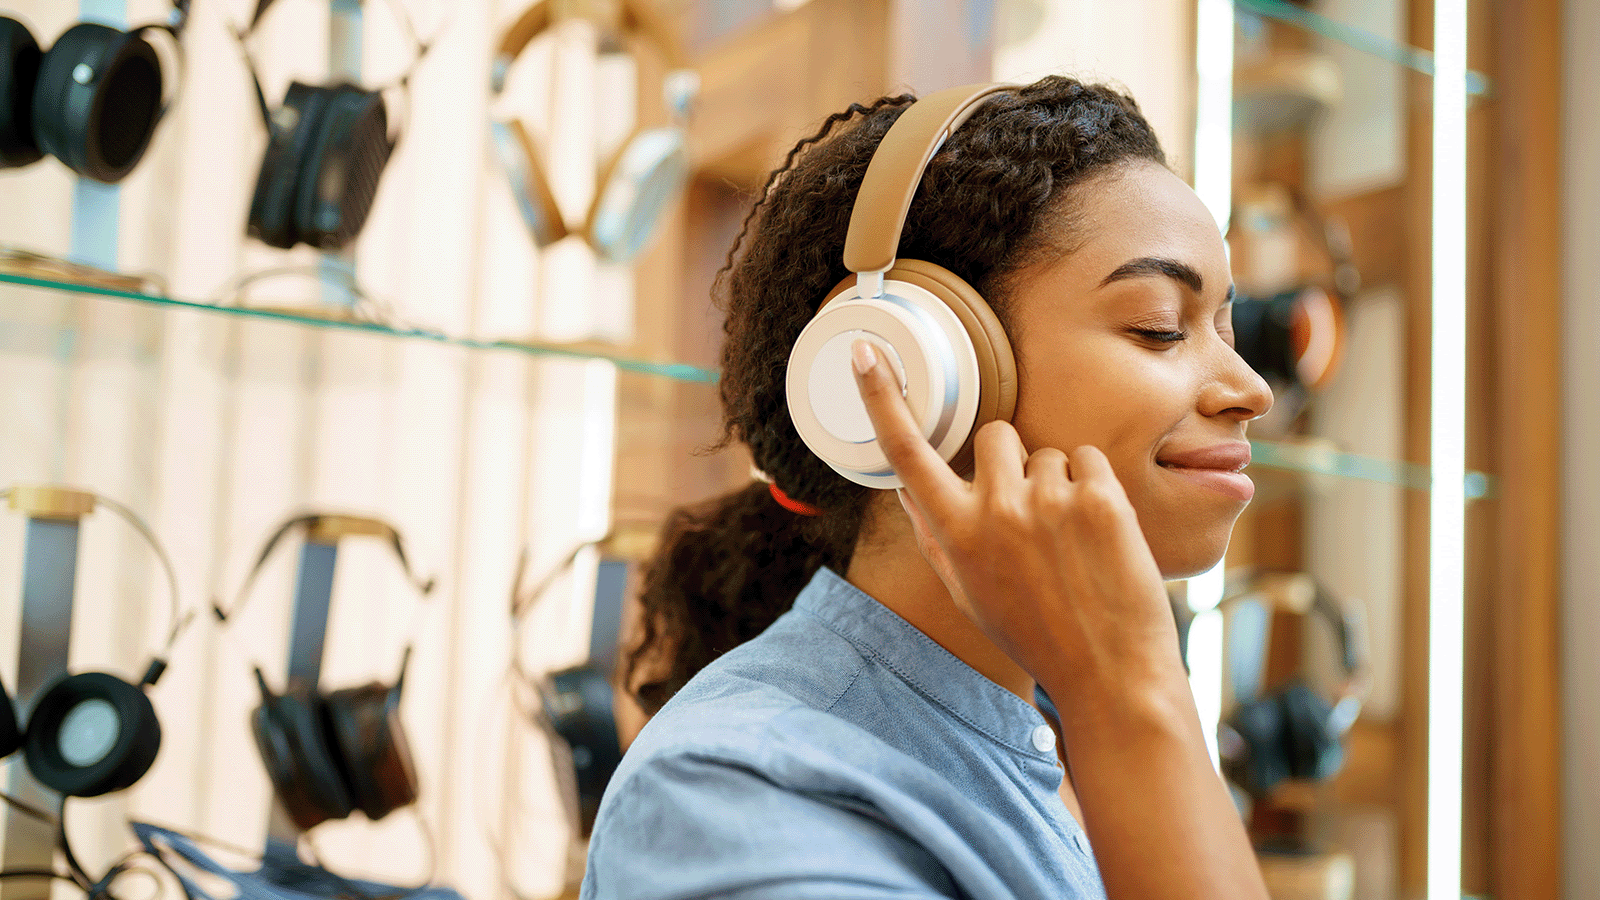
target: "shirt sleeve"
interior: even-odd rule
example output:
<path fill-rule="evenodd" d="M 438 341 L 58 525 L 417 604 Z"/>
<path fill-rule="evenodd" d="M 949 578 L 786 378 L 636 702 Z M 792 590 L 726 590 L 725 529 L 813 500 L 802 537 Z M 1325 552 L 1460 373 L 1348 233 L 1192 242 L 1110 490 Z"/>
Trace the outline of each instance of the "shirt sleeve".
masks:
<path fill-rule="evenodd" d="M 650 759 L 609 791 L 592 835 L 581 897 L 585 900 L 684 900 L 695 898 L 742 900 L 925 900 L 955 897 L 958 893 L 945 869 L 928 853 L 891 824 L 872 814 L 870 807 L 840 795 L 807 794 L 778 786 L 750 767 L 729 761 L 674 753 Z"/>

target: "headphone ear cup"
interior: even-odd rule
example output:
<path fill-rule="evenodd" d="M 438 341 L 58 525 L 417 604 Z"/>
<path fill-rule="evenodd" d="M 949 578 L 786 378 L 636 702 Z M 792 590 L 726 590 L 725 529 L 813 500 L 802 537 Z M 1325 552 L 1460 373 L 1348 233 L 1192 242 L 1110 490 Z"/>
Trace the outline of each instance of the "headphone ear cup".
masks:
<path fill-rule="evenodd" d="M 296 205 L 299 181 L 305 171 L 309 144 L 315 139 L 327 104 L 329 89 L 291 82 L 280 107 L 271 116 L 268 139 L 256 181 L 248 218 L 247 233 L 271 247 L 290 249 L 301 240 L 296 221 Z"/>
<path fill-rule="evenodd" d="M 1343 762 L 1343 746 L 1331 726 L 1332 706 L 1302 681 L 1296 680 L 1285 687 L 1279 695 L 1283 711 L 1285 740 L 1291 777 L 1308 780 L 1322 780 L 1336 774 Z"/>
<path fill-rule="evenodd" d="M 158 754 L 161 736 L 160 725 L 148 696 L 138 687 L 104 673 L 92 672 L 66 677 L 47 689 L 33 709 L 24 741 L 24 753 L 29 770 L 40 783 L 65 796 L 92 797 L 128 788 L 147 772 Z"/>
<path fill-rule="evenodd" d="M 42 50 L 26 26 L 12 18 L 0 16 L 0 168 L 16 168 L 28 165 L 43 157 L 34 137 L 32 121 L 33 96 L 43 57 Z"/>
<path fill-rule="evenodd" d="M 978 364 L 980 393 L 977 414 L 970 433 L 951 463 L 958 473 L 969 475 L 973 468 L 972 437 L 983 425 L 998 419 L 1008 421 L 1014 416 L 1017 394 L 1017 374 L 1014 353 L 1007 334 L 987 301 L 963 279 L 946 269 L 925 261 L 909 259 L 898 261 L 887 277 L 922 287 L 937 296 L 957 315 L 971 340 Z"/>
<path fill-rule="evenodd" d="M 629 138 L 601 169 L 596 193 L 584 227 L 590 244 L 601 258 L 609 262 L 624 263 L 631 261 L 647 246 L 666 209 L 679 194 L 687 178 L 689 165 L 682 128 L 660 127 L 640 131 Z"/>
<path fill-rule="evenodd" d="M 418 796 L 415 766 L 399 718 L 396 704 L 391 703 L 392 688 L 374 683 L 366 686 L 337 690 L 326 698 L 325 705 L 330 733 L 343 759 L 354 804 L 370 820 L 376 821 L 397 809 L 415 802 Z"/>
<path fill-rule="evenodd" d="M 328 102 L 308 145 L 297 184 L 294 217 L 301 241 L 323 250 L 339 250 L 355 238 L 363 227 L 375 198 L 380 178 L 394 149 L 389 140 L 386 108 L 381 94 L 345 85 L 330 89 Z"/>
<path fill-rule="evenodd" d="M 252 717 L 252 733 L 278 798 L 297 827 L 306 831 L 327 820 L 347 818 L 354 808 L 350 792 L 322 723 L 321 700 L 300 683 L 292 680 L 287 690 L 281 695 L 266 695 Z"/>
<path fill-rule="evenodd" d="M 869 337 L 885 349 L 902 379 L 907 398 L 934 448 L 963 475 L 972 469 L 971 440 L 978 427 L 995 419 L 1010 419 L 1016 407 L 1016 367 L 1009 340 L 990 307 L 977 292 L 952 272 L 927 262 L 902 259 L 885 275 L 881 297 L 861 298 L 853 275 L 836 287 L 794 343 L 786 376 L 786 395 L 795 428 L 809 448 L 843 476 L 865 486 L 884 489 L 902 486 L 877 444 L 848 369 L 849 348 L 857 337 Z"/>
<path fill-rule="evenodd" d="M 1291 774 L 1286 752 L 1283 711 L 1277 695 L 1242 702 L 1225 723 L 1242 739 L 1245 748 L 1242 758 L 1233 761 L 1231 777 L 1255 797 L 1263 797 Z"/>
<path fill-rule="evenodd" d="M 0 682 L 0 759 L 8 757 L 23 746 L 23 736 L 12 699 L 4 684 Z"/>
<path fill-rule="evenodd" d="M 139 31 L 125 32 L 97 23 L 85 22 L 70 27 L 44 55 L 33 95 L 32 122 L 35 139 L 41 150 L 52 155 L 79 175 L 106 183 L 116 183 L 126 176 L 144 155 L 162 111 L 162 73 L 157 53 Z"/>
<path fill-rule="evenodd" d="M 537 247 L 544 248 L 567 236 L 570 232 L 551 188 L 539 149 L 520 120 L 492 122 L 492 140 L 495 152 L 505 170 L 519 211 Z"/>

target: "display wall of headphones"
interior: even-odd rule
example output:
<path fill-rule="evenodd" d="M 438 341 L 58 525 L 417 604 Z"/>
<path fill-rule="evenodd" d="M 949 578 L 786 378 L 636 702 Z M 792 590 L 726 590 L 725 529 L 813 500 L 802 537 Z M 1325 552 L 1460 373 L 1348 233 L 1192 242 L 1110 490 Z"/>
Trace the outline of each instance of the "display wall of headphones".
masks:
<path fill-rule="evenodd" d="M 1232 618 L 1228 633 L 1230 659 L 1227 680 L 1236 704 L 1217 729 L 1219 753 L 1225 775 L 1254 798 L 1267 797 L 1279 783 L 1290 780 L 1320 781 L 1336 775 L 1344 762 L 1343 737 L 1359 714 L 1368 680 L 1358 622 L 1346 605 L 1306 573 L 1249 569 L 1229 574 L 1229 583 L 1218 609 Z M 1272 617 L 1277 611 L 1322 618 L 1333 636 L 1340 678 L 1329 695 L 1314 687 L 1304 668 L 1279 683 L 1267 684 L 1265 671 Z"/>
<path fill-rule="evenodd" d="M 156 684 L 165 671 L 169 654 L 188 619 L 181 615 L 175 574 L 170 559 L 148 526 L 125 505 L 84 489 L 55 485 L 16 485 L 0 491 L 0 498 L 8 499 L 10 508 L 33 519 L 76 522 L 102 505 L 129 523 L 151 547 L 161 563 L 169 588 L 170 620 L 166 643 L 151 659 L 139 681 L 131 682 L 105 672 L 66 673 L 44 689 L 23 718 L 4 684 L 0 682 L 0 758 L 21 750 L 28 770 L 39 783 L 65 797 L 92 797 L 126 789 L 142 778 L 157 758 L 162 736 L 160 724 L 146 689 Z"/>
<path fill-rule="evenodd" d="M 977 291 L 952 272 L 926 261 L 896 259 L 899 241 L 918 183 L 945 138 L 995 93 L 1015 87 L 1006 83 L 949 88 L 914 102 L 893 124 L 871 159 L 855 201 L 845 241 L 844 263 L 852 275 L 835 288 L 800 334 L 791 351 L 786 376 L 786 396 L 792 420 L 805 444 L 844 478 L 872 488 L 891 489 L 903 486 L 878 445 L 849 368 L 850 349 L 856 339 L 865 339 L 882 349 L 900 378 L 909 405 L 932 446 L 960 472 L 971 467 L 971 435 L 990 420 L 1011 418 L 1016 403 L 1016 368 L 1010 342 L 993 311 Z"/>
<path fill-rule="evenodd" d="M 415 59 L 397 79 L 382 87 L 368 88 L 342 81 L 314 85 L 292 80 L 279 107 L 270 108 L 248 42 L 272 3 L 261 2 L 246 29 L 234 31 L 248 68 L 268 140 L 257 176 L 247 220 L 247 234 L 270 246 L 286 250 L 302 243 L 328 252 L 343 249 L 360 233 L 375 200 L 379 182 L 405 128 L 393 121 L 385 94 L 393 90 L 408 90 L 410 78 L 432 45 L 419 39 L 402 5 L 389 3 L 415 47 Z"/>
<path fill-rule="evenodd" d="M 328 820 L 346 818 L 358 810 L 373 822 L 417 800 L 419 791 L 415 765 L 398 711 L 411 650 L 407 645 L 393 686 L 376 682 L 329 692 L 291 677 L 281 692 L 272 689 L 258 666 L 254 672 L 262 702 L 251 714 L 251 732 L 276 795 L 295 825 L 305 832 Z M 230 610 L 214 603 L 213 612 L 223 624 L 236 617 L 249 596 L 249 589 L 276 546 L 289 534 L 302 530 L 310 543 L 333 544 L 346 537 L 376 536 L 393 551 L 412 584 L 425 596 L 435 584 L 414 574 L 397 528 L 377 518 L 329 513 L 307 513 L 294 516 L 279 525 L 265 543 Z"/>
<path fill-rule="evenodd" d="M 120 181 L 139 163 L 171 102 L 159 53 L 148 38 L 157 33 L 167 33 L 181 58 L 181 34 L 188 17 L 189 0 L 175 0 L 169 22 L 144 25 L 125 31 L 95 22 L 80 22 L 67 29 L 46 52 L 20 20 L 0 15 L 0 168 L 25 167 L 49 154 L 78 175 L 108 184 Z"/>
<path fill-rule="evenodd" d="M 495 153 L 506 172 L 518 209 L 537 247 L 544 248 L 572 234 L 580 235 L 601 259 L 614 263 L 628 263 L 647 247 L 664 213 L 681 192 L 689 171 L 684 125 L 699 86 L 699 75 L 691 69 L 672 31 L 647 0 L 622 0 L 619 22 L 598 22 L 604 32 L 614 32 L 630 49 L 654 48 L 670 70 L 662 84 L 663 97 L 672 125 L 638 128 L 600 165 L 594 193 L 581 224 L 571 225 L 557 202 L 540 147 L 531 129 L 518 117 L 490 121 Z M 504 92 L 512 64 L 538 36 L 559 21 L 554 0 L 539 0 L 525 10 L 504 33 L 492 62 L 490 87 L 496 97 Z"/>

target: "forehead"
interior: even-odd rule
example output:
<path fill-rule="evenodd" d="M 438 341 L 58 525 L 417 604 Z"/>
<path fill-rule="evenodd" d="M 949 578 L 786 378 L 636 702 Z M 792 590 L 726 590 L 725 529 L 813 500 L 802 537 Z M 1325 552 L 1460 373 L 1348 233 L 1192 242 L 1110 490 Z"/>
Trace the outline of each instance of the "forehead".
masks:
<path fill-rule="evenodd" d="M 1079 265 L 1111 271 L 1129 259 L 1146 256 L 1166 257 L 1185 262 L 1206 273 L 1208 284 L 1212 277 L 1222 277 L 1226 285 L 1227 260 L 1225 246 L 1214 219 L 1192 188 L 1167 169 L 1150 162 L 1120 168 L 1082 184 L 1074 194 L 1080 243 L 1073 254 Z"/>

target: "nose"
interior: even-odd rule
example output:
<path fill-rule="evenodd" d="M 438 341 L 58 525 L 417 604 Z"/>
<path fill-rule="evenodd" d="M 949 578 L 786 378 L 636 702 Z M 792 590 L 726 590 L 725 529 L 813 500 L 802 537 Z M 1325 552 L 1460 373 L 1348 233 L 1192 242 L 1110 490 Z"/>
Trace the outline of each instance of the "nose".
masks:
<path fill-rule="evenodd" d="M 1220 341 L 1217 365 L 1201 398 L 1201 412 L 1208 416 L 1225 416 L 1244 422 L 1264 416 L 1273 405 L 1273 394 L 1267 382 L 1228 344 Z"/>

